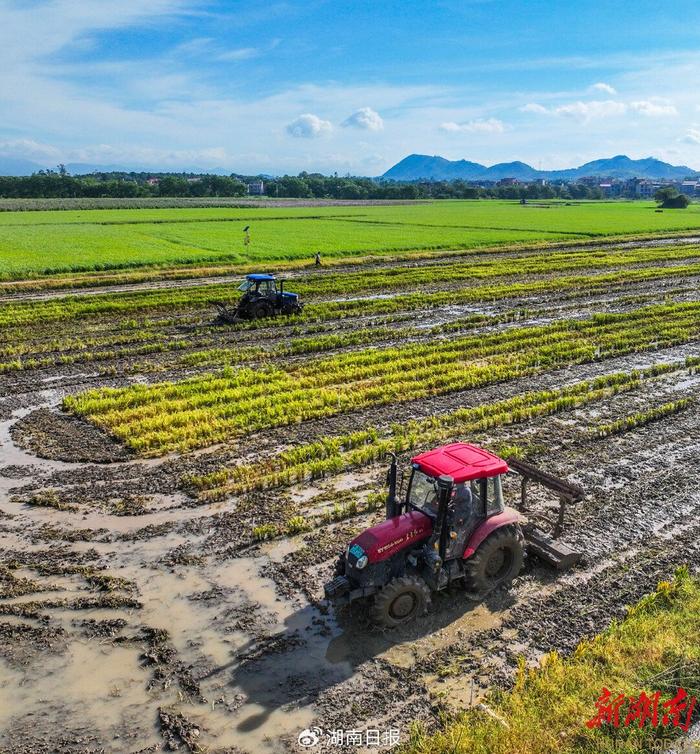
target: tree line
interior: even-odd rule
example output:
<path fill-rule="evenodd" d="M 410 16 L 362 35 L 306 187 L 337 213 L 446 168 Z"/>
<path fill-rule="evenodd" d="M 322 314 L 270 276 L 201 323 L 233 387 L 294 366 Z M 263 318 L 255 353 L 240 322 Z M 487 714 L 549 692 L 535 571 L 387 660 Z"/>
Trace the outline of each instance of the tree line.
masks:
<path fill-rule="evenodd" d="M 546 199 L 602 199 L 601 189 L 583 184 L 544 184 L 538 183 L 483 186 L 473 185 L 463 181 L 412 182 L 408 183 L 375 180 L 370 178 L 329 176 L 303 172 L 298 175 L 263 179 L 265 196 L 276 198 L 340 199 L 353 200 L 394 199 L 402 200 L 429 199 L 466 199 L 495 198 L 517 200 Z M 248 194 L 248 183 L 260 181 L 260 176 L 197 174 L 149 173 L 139 172 L 121 173 L 113 172 L 74 176 L 68 174 L 62 165 L 56 170 L 40 171 L 28 177 L 0 177 L 0 198 L 79 198 L 198 197 L 242 197 Z"/>

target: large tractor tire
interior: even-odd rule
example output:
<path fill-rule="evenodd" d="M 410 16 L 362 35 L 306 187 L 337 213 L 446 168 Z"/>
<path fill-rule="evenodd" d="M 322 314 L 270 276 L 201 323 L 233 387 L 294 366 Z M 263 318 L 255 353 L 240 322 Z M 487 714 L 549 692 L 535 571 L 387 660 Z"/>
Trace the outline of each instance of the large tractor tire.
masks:
<path fill-rule="evenodd" d="M 404 576 L 395 578 L 375 596 L 371 614 L 374 622 L 387 627 L 395 627 L 409 622 L 418 616 L 426 613 L 430 600 L 430 590 L 426 583 L 420 578 L 415 576 Z"/>
<path fill-rule="evenodd" d="M 271 316 L 271 308 L 267 304 L 263 303 L 259 303 L 253 308 L 252 315 L 253 319 L 260 319 Z"/>
<path fill-rule="evenodd" d="M 523 565 L 525 546 L 524 538 L 520 527 L 517 523 L 499 528 L 482 542 L 473 556 L 465 562 L 465 570 L 467 587 L 476 597 L 481 598 L 493 590 L 501 586 L 510 585 L 520 572 Z"/>

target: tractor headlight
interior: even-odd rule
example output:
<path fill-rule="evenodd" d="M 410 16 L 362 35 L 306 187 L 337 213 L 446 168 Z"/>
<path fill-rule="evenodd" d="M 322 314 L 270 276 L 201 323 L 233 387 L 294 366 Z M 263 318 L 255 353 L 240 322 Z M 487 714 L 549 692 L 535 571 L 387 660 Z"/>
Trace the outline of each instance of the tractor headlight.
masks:
<path fill-rule="evenodd" d="M 363 554 L 362 556 L 357 559 L 356 564 L 355 564 L 357 569 L 363 569 L 367 566 L 368 562 L 368 558 L 366 554 Z"/>

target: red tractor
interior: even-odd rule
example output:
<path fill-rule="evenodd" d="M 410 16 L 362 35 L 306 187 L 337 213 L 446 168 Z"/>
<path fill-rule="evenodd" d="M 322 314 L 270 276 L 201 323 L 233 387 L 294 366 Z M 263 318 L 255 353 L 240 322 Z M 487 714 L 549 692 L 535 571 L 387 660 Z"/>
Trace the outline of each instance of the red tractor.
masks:
<path fill-rule="evenodd" d="M 583 499 L 581 488 L 541 471 L 530 464 L 512 459 L 508 462 L 481 448 L 465 443 L 453 443 L 414 457 L 405 500 L 397 500 L 397 465 L 394 457 L 389 472 L 386 520 L 366 530 L 351 541 L 345 553 L 337 561 L 335 578 L 324 586 L 326 598 L 338 606 L 360 598 L 373 597 L 372 615 L 375 622 L 387 626 L 396 626 L 407 622 L 426 611 L 432 592 L 444 589 L 454 581 L 462 584 L 471 598 L 480 599 L 499 586 L 509 585 L 521 570 L 526 549 L 559 569 L 568 568 L 580 558 L 579 554 L 556 540 L 563 525 L 565 504 Z M 559 514 L 552 537 L 524 518 L 527 480 L 537 481 L 559 494 Z M 512 469 L 522 476 L 521 512 L 504 505 L 502 479 Z"/>

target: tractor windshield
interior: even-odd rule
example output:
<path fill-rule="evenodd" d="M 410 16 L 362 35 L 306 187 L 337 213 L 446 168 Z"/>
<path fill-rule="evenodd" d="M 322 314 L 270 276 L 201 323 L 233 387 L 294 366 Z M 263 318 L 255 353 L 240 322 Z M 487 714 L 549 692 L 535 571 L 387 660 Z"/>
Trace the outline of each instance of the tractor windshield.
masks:
<path fill-rule="evenodd" d="M 239 291 L 245 292 L 249 290 L 255 285 L 254 281 L 248 280 L 244 280 L 238 288 Z"/>
<path fill-rule="evenodd" d="M 437 485 L 435 479 L 416 469 L 413 473 L 408 496 L 408 503 L 410 507 L 420 510 L 425 513 L 432 516 L 436 516 L 438 507 L 438 496 Z"/>

